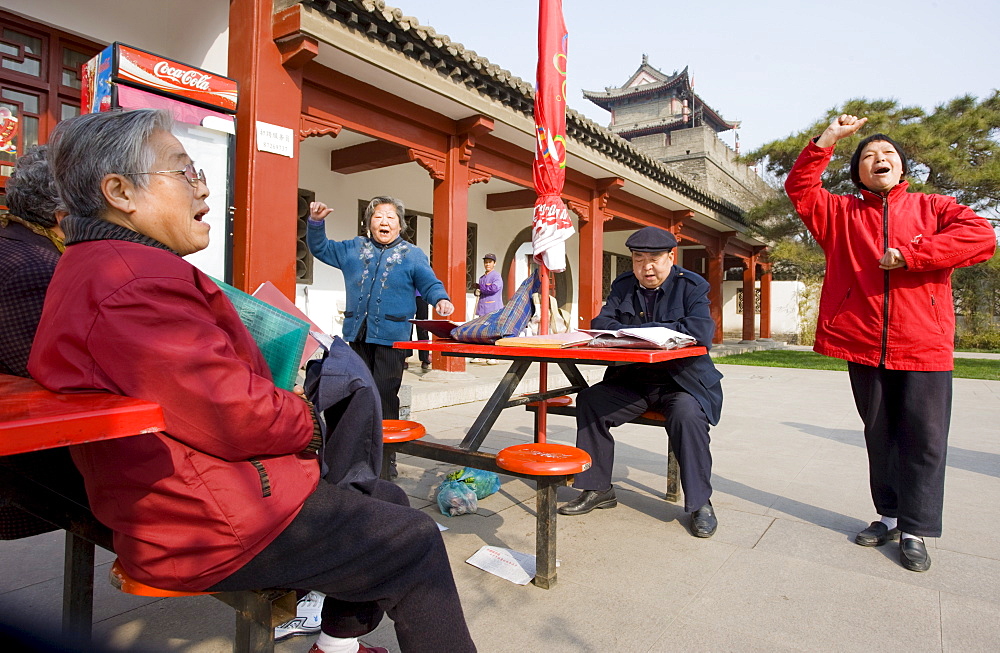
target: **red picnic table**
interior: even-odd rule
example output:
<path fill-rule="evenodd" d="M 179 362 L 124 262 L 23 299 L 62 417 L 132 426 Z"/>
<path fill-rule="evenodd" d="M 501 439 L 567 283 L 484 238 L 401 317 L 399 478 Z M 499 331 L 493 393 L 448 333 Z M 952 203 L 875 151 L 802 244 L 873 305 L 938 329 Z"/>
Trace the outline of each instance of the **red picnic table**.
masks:
<path fill-rule="evenodd" d="M 111 549 L 110 531 L 97 523 L 86 506 L 47 487 L 38 480 L 40 474 L 22 475 L 17 468 L 15 455 L 48 449 L 165 430 L 162 408 L 155 403 L 107 393 L 92 392 L 73 394 L 52 393 L 33 380 L 0 374 L 0 461 L 8 463 L 0 473 L 0 504 L 17 507 L 65 529 L 66 533 L 63 597 L 63 630 L 85 642 L 89 640 L 93 611 L 94 544 Z"/>
<path fill-rule="evenodd" d="M 511 365 L 500 381 L 461 443 L 455 447 L 417 440 L 386 446 L 398 452 L 447 463 L 506 474 L 531 480 L 536 483 L 536 574 L 532 583 L 547 590 L 556 582 L 557 571 L 556 564 L 556 489 L 572 480 L 572 475 L 540 475 L 519 473 L 498 467 L 494 455 L 478 452 L 480 447 L 503 410 L 554 397 L 576 393 L 589 385 L 577 366 L 583 364 L 618 366 L 640 363 L 652 363 L 707 354 L 706 347 L 695 346 L 669 350 L 657 349 L 632 349 L 609 347 L 576 347 L 558 348 L 536 347 L 514 347 L 463 343 L 448 339 L 396 342 L 394 348 L 438 351 L 447 356 L 455 356 L 510 360 Z M 556 363 L 562 370 L 570 385 L 550 390 L 530 392 L 513 397 L 513 393 L 533 363 Z M 544 436 L 544 424 L 535 413 L 535 442 Z"/>
<path fill-rule="evenodd" d="M 599 365 L 614 367 L 639 363 L 654 363 L 706 354 L 706 347 L 692 346 L 675 349 L 639 349 L 608 347 L 588 347 L 584 346 L 560 348 L 536 347 L 514 347 L 464 343 L 446 339 L 429 341 L 408 341 L 395 343 L 394 348 L 438 351 L 447 356 L 511 360 L 511 365 L 458 448 L 476 452 L 503 410 L 558 396 L 575 394 L 589 385 L 577 366 L 582 364 Z M 517 387 L 533 363 L 556 363 L 562 371 L 571 385 L 554 389 L 528 393 L 512 398 Z M 537 431 L 534 436 L 537 442 L 540 435 Z"/>

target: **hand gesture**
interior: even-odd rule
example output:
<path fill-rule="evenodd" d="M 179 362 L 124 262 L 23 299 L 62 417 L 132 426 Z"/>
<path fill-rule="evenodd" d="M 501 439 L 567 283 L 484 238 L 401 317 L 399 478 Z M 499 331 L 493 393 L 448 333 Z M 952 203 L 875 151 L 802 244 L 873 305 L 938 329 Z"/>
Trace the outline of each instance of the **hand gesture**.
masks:
<path fill-rule="evenodd" d="M 886 270 L 890 270 L 905 267 L 905 260 L 898 249 L 889 247 L 879 261 L 879 268 Z"/>
<path fill-rule="evenodd" d="M 822 147 L 830 147 L 843 138 L 850 136 L 857 132 L 868 121 L 867 117 L 861 118 L 848 114 L 842 114 L 833 120 L 816 142 L 817 146 Z"/>
<path fill-rule="evenodd" d="M 310 202 L 310 219 L 317 221 L 323 221 L 327 216 L 333 212 L 332 208 L 327 207 L 327 205 L 321 202 Z"/>
<path fill-rule="evenodd" d="M 454 311 L 454 305 L 450 301 L 446 299 L 442 299 L 435 305 L 435 309 L 437 313 L 443 317 L 447 317 L 451 315 Z"/>

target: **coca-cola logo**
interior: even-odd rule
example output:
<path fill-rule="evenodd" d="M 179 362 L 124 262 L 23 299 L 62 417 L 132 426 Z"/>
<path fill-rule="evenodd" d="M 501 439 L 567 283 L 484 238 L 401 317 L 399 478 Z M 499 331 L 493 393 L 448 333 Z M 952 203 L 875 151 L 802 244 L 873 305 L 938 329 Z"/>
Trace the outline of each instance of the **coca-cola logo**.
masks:
<path fill-rule="evenodd" d="M 210 87 L 210 75 L 193 70 L 177 68 L 164 61 L 160 61 L 153 67 L 153 73 L 161 78 L 174 80 L 178 83 L 188 87 L 203 91 L 208 91 Z"/>

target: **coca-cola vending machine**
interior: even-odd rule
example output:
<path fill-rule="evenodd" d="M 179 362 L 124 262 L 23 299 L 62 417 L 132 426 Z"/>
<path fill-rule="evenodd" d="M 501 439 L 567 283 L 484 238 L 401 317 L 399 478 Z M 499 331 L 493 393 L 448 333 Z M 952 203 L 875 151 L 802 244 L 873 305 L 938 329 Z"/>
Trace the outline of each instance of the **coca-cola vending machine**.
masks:
<path fill-rule="evenodd" d="M 235 116 L 238 96 L 237 81 L 117 42 L 108 47 L 84 65 L 82 85 L 82 113 L 115 109 L 159 108 L 169 110 L 175 118 L 174 133 L 194 161 L 196 167 L 204 170 L 210 192 L 207 202 L 210 209 L 204 220 L 211 225 L 209 246 L 204 250 L 190 255 L 185 258 L 208 274 L 228 282 L 232 282 L 232 206 L 235 141 Z"/>

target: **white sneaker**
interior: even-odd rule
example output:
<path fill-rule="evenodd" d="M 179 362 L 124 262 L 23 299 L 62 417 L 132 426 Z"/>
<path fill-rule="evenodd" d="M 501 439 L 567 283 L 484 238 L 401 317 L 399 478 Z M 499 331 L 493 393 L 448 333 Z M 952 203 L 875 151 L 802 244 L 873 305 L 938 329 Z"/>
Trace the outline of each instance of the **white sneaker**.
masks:
<path fill-rule="evenodd" d="M 320 632 L 321 617 L 324 595 L 313 590 L 297 601 L 296 617 L 275 627 L 274 640 L 279 641 L 296 635 L 312 635 Z"/>

